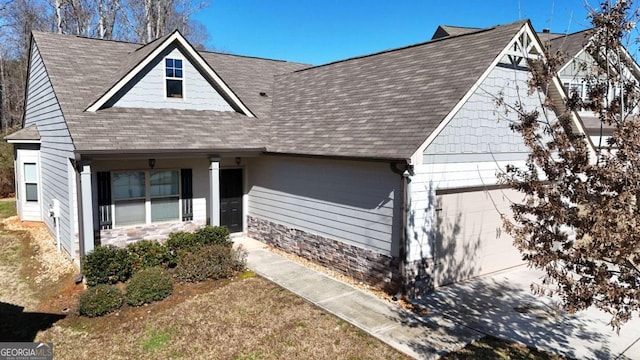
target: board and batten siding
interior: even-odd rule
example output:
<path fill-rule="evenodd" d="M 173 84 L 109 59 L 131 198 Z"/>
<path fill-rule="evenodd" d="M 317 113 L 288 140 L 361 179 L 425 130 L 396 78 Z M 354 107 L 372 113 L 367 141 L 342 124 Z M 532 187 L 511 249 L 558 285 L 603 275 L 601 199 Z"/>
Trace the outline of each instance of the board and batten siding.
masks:
<path fill-rule="evenodd" d="M 399 175 L 393 173 L 387 163 L 382 163 L 276 156 L 263 156 L 258 158 L 250 159 L 248 166 L 248 215 L 256 217 L 355 246 L 390 256 L 398 256 L 398 244 L 401 222 L 401 200 L 402 183 Z"/>
<path fill-rule="evenodd" d="M 227 102 L 178 48 L 170 47 L 155 59 L 121 91 L 115 96 L 115 100 L 110 101 L 104 106 L 135 108 L 142 108 L 196 110 L 235 111 Z M 165 58 L 183 59 L 183 98 L 167 98 L 165 80 Z"/>
<path fill-rule="evenodd" d="M 408 255 L 410 262 L 425 258 L 431 258 L 436 234 L 437 220 L 437 190 L 481 188 L 498 184 L 498 174 L 506 169 L 508 164 L 524 167 L 529 151 L 520 135 L 512 131 L 509 126 L 513 121 L 517 121 L 517 115 L 514 110 L 507 112 L 496 104 L 497 97 L 502 97 L 504 104 L 511 105 L 521 102 L 527 110 L 541 107 L 540 100 L 545 96 L 537 92 L 528 95 L 528 81 L 531 74 L 527 71 L 510 69 L 496 66 L 446 126 L 426 148 L 423 154 L 422 164 L 415 166 L 409 190 L 408 241 Z M 549 114 L 553 121 L 555 114 Z"/>
<path fill-rule="evenodd" d="M 53 218 L 48 216 L 49 205 L 56 199 L 60 201 L 60 240 L 62 248 L 75 260 L 75 254 L 76 238 L 74 213 L 73 208 L 77 205 L 71 202 L 68 167 L 70 159 L 74 157 L 72 140 L 36 43 L 32 42 L 30 58 L 30 70 L 27 85 L 27 97 L 25 107 L 24 127 L 36 124 L 41 137 L 40 156 L 43 220 L 53 235 L 56 233 Z"/>

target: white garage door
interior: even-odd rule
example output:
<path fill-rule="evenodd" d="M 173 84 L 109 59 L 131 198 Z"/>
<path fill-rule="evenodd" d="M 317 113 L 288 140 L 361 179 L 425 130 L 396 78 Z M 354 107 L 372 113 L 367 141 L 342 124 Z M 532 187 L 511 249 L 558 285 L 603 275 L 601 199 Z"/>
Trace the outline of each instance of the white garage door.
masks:
<path fill-rule="evenodd" d="M 469 191 L 448 191 L 436 192 L 438 204 L 436 210 L 438 224 L 435 245 L 435 254 L 436 268 L 435 285 L 440 286 L 503 270 L 523 264 L 520 253 L 513 245 L 513 238 L 504 231 L 499 213 L 511 214 L 509 207 L 510 201 L 517 201 L 522 199 L 522 195 L 514 190 L 506 189 L 497 190 Z"/>

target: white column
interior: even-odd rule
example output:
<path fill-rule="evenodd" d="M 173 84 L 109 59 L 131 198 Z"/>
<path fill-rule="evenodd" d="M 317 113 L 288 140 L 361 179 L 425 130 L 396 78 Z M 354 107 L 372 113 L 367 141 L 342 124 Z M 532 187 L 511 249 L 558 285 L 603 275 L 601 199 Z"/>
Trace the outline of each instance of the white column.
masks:
<path fill-rule="evenodd" d="M 91 181 L 92 177 L 90 165 L 90 162 L 82 162 L 80 166 L 81 167 L 80 174 L 80 187 L 81 205 L 82 229 L 79 230 L 82 232 L 83 248 L 84 254 L 88 254 L 94 250 L 94 232 L 93 209 L 92 183 Z"/>
<path fill-rule="evenodd" d="M 220 159 L 217 157 L 210 157 L 209 177 L 210 199 L 209 203 L 210 217 L 210 225 L 215 226 L 220 226 L 220 186 L 219 181 Z"/>

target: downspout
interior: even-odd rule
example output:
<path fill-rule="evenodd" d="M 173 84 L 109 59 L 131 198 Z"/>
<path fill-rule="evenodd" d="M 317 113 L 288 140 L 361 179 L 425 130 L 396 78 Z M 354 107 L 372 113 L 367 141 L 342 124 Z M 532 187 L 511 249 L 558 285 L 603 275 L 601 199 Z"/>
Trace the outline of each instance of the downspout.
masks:
<path fill-rule="evenodd" d="M 401 208 L 402 212 L 400 237 L 399 242 L 399 256 L 398 271 L 400 275 L 400 284 L 399 295 L 403 296 L 407 294 L 407 242 L 409 231 L 407 224 L 410 201 L 410 178 L 413 173 L 413 166 L 407 163 L 390 163 L 390 167 L 393 173 L 400 175 L 402 184 L 402 193 Z M 404 165 L 400 169 L 398 165 Z"/>

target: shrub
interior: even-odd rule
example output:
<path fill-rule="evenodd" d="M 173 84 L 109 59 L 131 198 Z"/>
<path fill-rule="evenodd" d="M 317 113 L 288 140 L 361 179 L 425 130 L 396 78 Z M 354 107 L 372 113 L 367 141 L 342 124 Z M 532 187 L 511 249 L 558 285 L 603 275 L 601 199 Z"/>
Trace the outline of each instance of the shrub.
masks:
<path fill-rule="evenodd" d="M 237 271 L 245 270 L 246 262 L 246 252 L 243 248 L 235 249 L 229 246 L 219 244 L 203 246 L 194 252 L 185 252 L 180 255 L 175 271 L 175 275 L 181 280 L 194 282 L 209 279 L 218 279 L 231 277 Z"/>
<path fill-rule="evenodd" d="M 126 293 L 125 297 L 127 304 L 134 306 L 139 306 L 143 304 L 161 300 L 170 295 L 173 291 L 173 282 L 171 277 L 165 269 L 158 267 L 152 267 L 140 271 L 133 275 L 126 287 Z"/>
<path fill-rule="evenodd" d="M 142 240 L 128 245 L 127 248 L 130 254 L 132 265 L 132 272 L 136 272 L 143 269 L 160 266 L 165 268 L 170 263 L 171 259 L 170 249 L 156 241 Z"/>
<path fill-rule="evenodd" d="M 84 256 L 82 261 L 84 274 L 86 279 L 87 285 L 92 286 L 99 284 L 112 284 L 120 281 L 124 282 L 130 277 L 132 270 L 132 264 L 131 257 L 128 250 L 123 248 L 108 245 L 104 246 L 96 247 L 92 252 Z"/>
<path fill-rule="evenodd" d="M 233 243 L 230 239 L 228 229 L 223 226 L 206 226 L 192 233 L 183 231 L 171 233 L 165 243 L 165 245 L 170 251 L 173 256 L 178 256 L 182 252 L 194 252 L 203 245 L 213 245 L 218 244 L 230 247 Z"/>
<path fill-rule="evenodd" d="M 92 317 L 100 316 L 111 312 L 119 308 L 122 304 L 123 300 L 123 296 L 120 290 L 116 286 L 104 284 L 100 284 L 89 288 L 79 295 L 78 309 L 81 315 Z"/>
<path fill-rule="evenodd" d="M 197 244 L 206 245 L 214 245 L 218 244 L 227 246 L 231 246 L 233 243 L 230 239 L 229 231 L 227 227 L 223 226 L 206 226 L 194 232 L 195 239 Z"/>
<path fill-rule="evenodd" d="M 177 231 L 179 232 L 174 232 L 169 235 L 167 240 L 164 245 L 174 254 L 182 250 L 188 250 L 196 248 L 196 239 L 193 233 L 182 231 Z"/>

